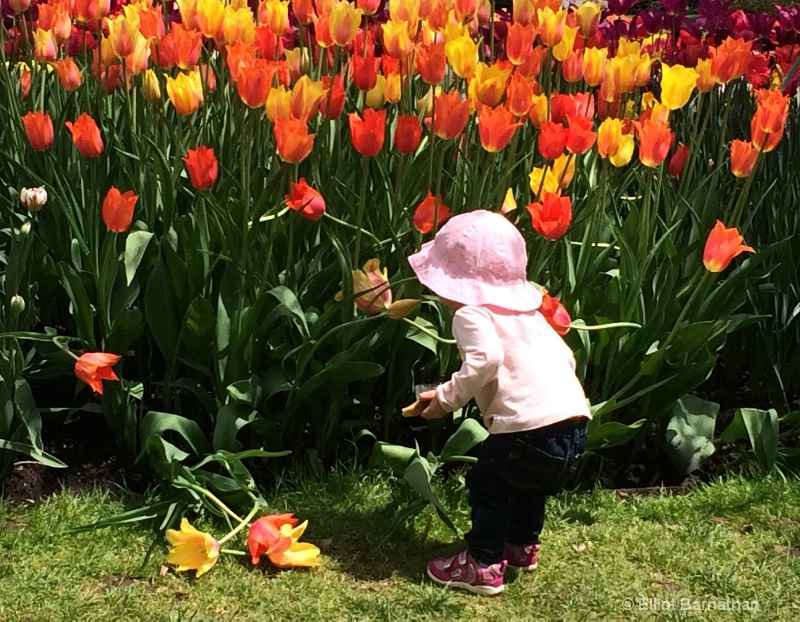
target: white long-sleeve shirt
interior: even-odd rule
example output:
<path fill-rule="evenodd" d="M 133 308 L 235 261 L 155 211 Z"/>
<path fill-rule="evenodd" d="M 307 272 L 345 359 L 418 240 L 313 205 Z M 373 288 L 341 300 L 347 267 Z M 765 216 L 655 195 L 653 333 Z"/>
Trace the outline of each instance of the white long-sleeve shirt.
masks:
<path fill-rule="evenodd" d="M 591 417 L 583 389 L 575 373 L 575 361 L 572 351 L 538 311 L 522 313 L 480 306 L 464 306 L 456 311 L 453 320 L 453 333 L 463 361 L 462 368 L 436 389 L 437 398 L 446 411 L 458 410 L 474 397 L 489 431 L 494 434 L 531 430 L 574 417 Z"/>

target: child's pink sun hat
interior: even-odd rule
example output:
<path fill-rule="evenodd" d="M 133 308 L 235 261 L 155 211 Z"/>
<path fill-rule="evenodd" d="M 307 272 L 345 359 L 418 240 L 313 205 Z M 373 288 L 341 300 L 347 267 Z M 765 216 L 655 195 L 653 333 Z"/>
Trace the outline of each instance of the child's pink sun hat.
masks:
<path fill-rule="evenodd" d="M 526 279 L 527 257 L 525 242 L 518 229 L 502 215 L 484 210 L 478 210 L 453 217 L 444 225 L 433 240 L 424 244 L 419 252 L 409 257 L 408 261 L 421 283 L 439 296 L 465 305 L 492 306 L 512 311 L 526 312 L 538 309 L 542 300 L 541 293 Z"/>

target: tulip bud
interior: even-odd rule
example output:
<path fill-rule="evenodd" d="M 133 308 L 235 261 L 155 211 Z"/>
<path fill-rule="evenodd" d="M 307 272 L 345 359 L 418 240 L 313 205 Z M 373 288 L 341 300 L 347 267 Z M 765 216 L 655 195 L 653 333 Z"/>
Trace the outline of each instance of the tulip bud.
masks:
<path fill-rule="evenodd" d="M 9 4 L 12 9 L 15 13 L 23 13 L 29 9 L 32 3 L 32 0 L 10 0 Z"/>
<path fill-rule="evenodd" d="M 162 96 L 160 87 L 156 73 L 152 69 L 148 69 L 146 72 L 144 77 L 143 88 L 144 97 L 148 102 L 153 103 L 160 101 Z"/>
<path fill-rule="evenodd" d="M 47 193 L 44 186 L 36 188 L 23 188 L 20 192 L 20 200 L 25 209 L 31 212 L 38 212 L 47 204 Z"/>
<path fill-rule="evenodd" d="M 10 308 L 13 314 L 18 315 L 24 312 L 26 304 L 24 298 L 16 293 L 11 299 L 10 304 Z"/>
<path fill-rule="evenodd" d="M 30 221 L 26 221 L 21 225 L 20 230 L 20 234 L 23 236 L 27 236 L 31 233 L 32 226 Z"/>
<path fill-rule="evenodd" d="M 392 303 L 387 310 L 388 317 L 394 320 L 399 320 L 405 318 L 418 308 L 422 300 L 414 299 L 399 299 Z"/>

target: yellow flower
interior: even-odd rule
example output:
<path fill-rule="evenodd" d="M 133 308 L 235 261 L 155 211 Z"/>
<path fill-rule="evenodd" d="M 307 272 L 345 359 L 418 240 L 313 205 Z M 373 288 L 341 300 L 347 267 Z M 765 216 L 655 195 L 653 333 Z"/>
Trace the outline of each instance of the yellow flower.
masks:
<path fill-rule="evenodd" d="M 507 192 L 504 198 L 503 203 L 501 207 L 501 213 L 506 214 L 517 209 L 517 205 L 512 188 L 508 188 Z"/>
<path fill-rule="evenodd" d="M 279 85 L 269 90 L 265 104 L 266 115 L 270 121 L 274 123 L 277 120 L 290 118 L 292 115 L 292 91 L 287 91 L 283 85 Z"/>
<path fill-rule="evenodd" d="M 248 8 L 234 9 L 232 5 L 228 5 L 225 10 L 225 14 L 222 29 L 226 45 L 232 45 L 240 41 L 247 44 L 255 42 L 255 24 L 253 20 L 253 12 Z"/>
<path fill-rule="evenodd" d="M 632 135 L 628 134 L 622 134 L 619 139 L 619 146 L 616 154 L 610 156 L 609 159 L 612 165 L 619 168 L 628 164 L 632 157 L 634 149 L 634 139 Z"/>
<path fill-rule="evenodd" d="M 200 72 L 196 70 L 188 74 L 182 72 L 175 78 L 167 76 L 167 94 L 171 102 L 179 114 L 187 116 L 194 113 L 203 102 L 203 93 Z"/>
<path fill-rule="evenodd" d="M 450 65 L 456 75 L 462 78 L 469 79 L 475 73 L 478 62 L 478 57 L 479 47 L 477 43 L 467 36 L 462 36 L 450 41 L 445 44 L 445 54 Z"/>
<path fill-rule="evenodd" d="M 575 10 L 580 28 L 581 34 L 584 38 L 589 38 L 595 31 L 599 23 L 600 15 L 602 8 L 599 2 L 585 1 Z"/>
<path fill-rule="evenodd" d="M 182 518 L 180 530 L 168 529 L 166 537 L 172 547 L 167 557 L 167 563 L 175 565 L 178 572 L 196 569 L 198 578 L 212 568 L 217 561 L 219 555 L 220 543 L 208 533 L 202 532 L 191 526 L 186 518 Z"/>
<path fill-rule="evenodd" d="M 476 67 L 475 72 L 470 81 L 468 90 L 475 109 L 479 108 L 478 103 L 486 106 L 493 107 L 497 106 L 503 97 L 511 70 L 502 66 L 497 64 L 489 65 L 480 61 Z"/>
<path fill-rule="evenodd" d="M 342 47 L 351 43 L 357 34 L 363 12 L 361 9 L 357 9 L 353 3 L 344 1 L 333 5 L 330 10 L 328 20 L 330 34 L 332 39 L 335 44 Z"/>
<path fill-rule="evenodd" d="M 161 91 L 157 75 L 153 69 L 148 69 L 145 74 L 143 81 L 143 93 L 145 98 L 148 102 L 153 103 L 161 100 Z"/>
<path fill-rule="evenodd" d="M 399 73 L 391 73 L 385 77 L 384 93 L 384 97 L 387 103 L 392 104 L 397 104 L 401 98 L 401 78 Z"/>
<path fill-rule="evenodd" d="M 361 270 L 352 270 L 353 292 L 356 296 L 355 303 L 357 307 L 368 313 L 379 313 L 388 310 L 392 303 L 392 294 L 388 280 L 388 273 L 386 267 L 381 271 L 379 259 L 374 258 L 367 261 Z M 341 291 L 336 294 L 335 299 L 342 300 L 343 296 Z"/>
<path fill-rule="evenodd" d="M 380 109 L 385 102 L 386 78 L 382 75 L 378 74 L 375 86 L 366 93 L 365 104 L 371 108 Z"/>
<path fill-rule="evenodd" d="M 557 192 L 559 188 L 559 177 L 549 168 L 535 167 L 532 171 L 529 176 L 530 187 L 536 199 L 541 199 L 544 195 Z"/>
<path fill-rule="evenodd" d="M 398 320 L 406 317 L 418 308 L 422 301 L 418 299 L 400 299 L 393 302 L 388 309 L 387 312 L 388 317 L 395 320 Z"/>
<path fill-rule="evenodd" d="M 294 528 L 287 524 L 281 525 L 280 530 L 280 535 L 284 537 L 290 537 L 292 542 L 288 549 L 281 552 L 275 552 L 269 555 L 270 561 L 276 566 L 280 568 L 301 567 L 299 566 L 307 567 L 318 566 L 320 562 L 319 557 L 320 551 L 318 547 L 312 544 L 298 541 L 307 527 L 308 521 L 306 521 Z"/>
<path fill-rule="evenodd" d="M 563 154 L 554 160 L 553 167 L 553 173 L 559 182 L 561 188 L 565 188 L 572 180 L 574 176 L 576 168 L 576 159 L 574 156 Z"/>
<path fill-rule="evenodd" d="M 637 40 L 630 40 L 623 38 L 621 38 L 618 43 L 617 57 L 634 56 L 639 56 L 641 49 L 641 43 Z"/>
<path fill-rule="evenodd" d="M 564 28 L 567 16 L 567 12 L 563 9 L 559 9 L 557 12 L 548 6 L 543 9 L 537 9 L 539 28 L 539 34 L 543 44 L 549 47 L 557 45 L 561 40 L 564 34 Z"/>
<path fill-rule="evenodd" d="M 711 91 L 716 84 L 716 80 L 713 75 L 712 70 L 713 59 L 699 59 L 695 68 L 698 75 L 696 85 L 699 92 L 703 93 Z"/>
<path fill-rule="evenodd" d="M 691 96 L 697 82 L 698 77 L 698 73 L 692 68 L 685 67 L 681 65 L 668 66 L 662 64 L 661 95 L 661 103 L 670 110 L 677 110 L 685 106 Z"/>
<path fill-rule="evenodd" d="M 583 69 L 585 82 L 590 86 L 597 86 L 601 84 L 605 78 L 606 72 L 606 68 L 607 48 L 585 48 L 583 58 Z"/>
<path fill-rule="evenodd" d="M 552 49 L 553 57 L 558 61 L 563 62 L 573 50 L 579 27 L 573 27 L 565 26 L 563 30 L 563 35 L 561 39 Z"/>

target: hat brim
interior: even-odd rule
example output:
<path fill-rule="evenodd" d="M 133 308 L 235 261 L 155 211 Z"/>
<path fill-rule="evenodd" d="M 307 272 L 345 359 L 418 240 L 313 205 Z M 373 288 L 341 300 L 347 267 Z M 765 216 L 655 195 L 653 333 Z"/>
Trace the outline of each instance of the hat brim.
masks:
<path fill-rule="evenodd" d="M 441 297 L 464 305 L 491 306 L 518 312 L 527 312 L 535 310 L 541 306 L 542 296 L 538 289 L 525 279 L 512 284 L 497 285 L 485 282 L 475 278 L 458 278 L 451 275 L 441 268 L 442 263 L 431 257 L 433 250 L 433 242 L 425 243 L 419 252 L 410 256 L 408 260 L 420 283 Z"/>

